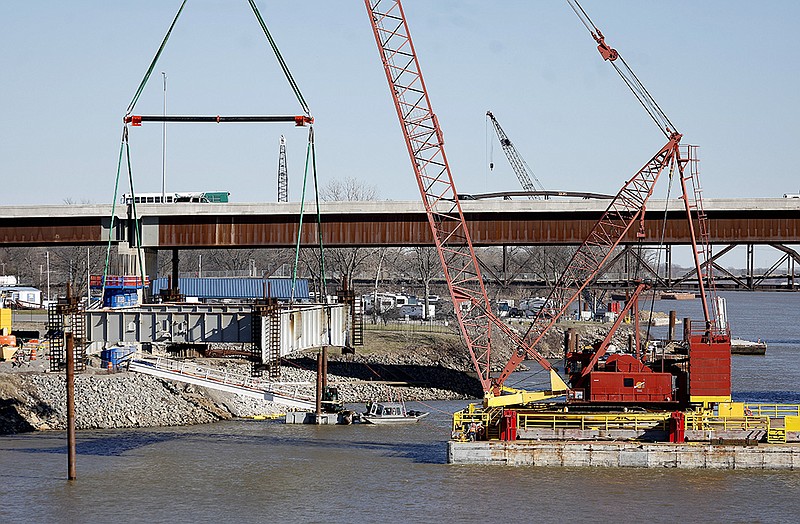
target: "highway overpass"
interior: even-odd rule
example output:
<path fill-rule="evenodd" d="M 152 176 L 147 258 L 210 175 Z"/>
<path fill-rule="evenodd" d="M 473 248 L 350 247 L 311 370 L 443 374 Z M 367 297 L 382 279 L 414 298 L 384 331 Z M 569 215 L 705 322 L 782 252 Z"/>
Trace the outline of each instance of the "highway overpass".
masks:
<path fill-rule="evenodd" d="M 249 203 L 205 204 L 180 203 L 176 204 L 138 204 L 136 208 L 137 221 L 133 220 L 133 209 L 126 205 L 116 206 L 114 225 L 111 229 L 111 205 L 0 206 L 0 246 L 100 245 L 108 242 L 132 244 L 136 223 L 142 228 L 142 247 L 156 249 L 291 247 L 296 243 L 300 212 L 300 203 Z M 581 243 L 607 206 L 607 200 L 493 200 L 461 201 L 475 246 L 548 245 L 575 245 Z M 421 202 L 383 201 L 379 202 L 328 202 L 321 204 L 323 243 L 328 247 L 433 245 L 425 213 Z M 716 244 L 800 244 L 800 199 L 774 199 L 705 199 L 705 210 L 709 220 L 711 243 Z M 659 244 L 666 214 L 664 242 L 668 244 L 688 244 L 689 236 L 682 201 L 675 199 L 666 204 L 663 200 L 650 200 L 644 223 L 647 244 Z M 303 246 L 317 245 L 316 211 L 313 204 L 307 204 L 301 240 Z M 623 242 L 636 243 L 635 227 Z"/>

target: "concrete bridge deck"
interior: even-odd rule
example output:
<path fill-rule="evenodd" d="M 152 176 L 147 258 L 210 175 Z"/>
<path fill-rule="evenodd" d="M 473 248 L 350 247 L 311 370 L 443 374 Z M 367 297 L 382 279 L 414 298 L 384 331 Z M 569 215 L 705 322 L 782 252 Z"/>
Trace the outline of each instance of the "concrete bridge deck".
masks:
<path fill-rule="evenodd" d="M 158 249 L 264 247 L 291 247 L 296 242 L 300 207 L 299 203 L 249 203 L 203 204 L 180 203 L 176 204 L 138 204 L 136 209 L 142 232 L 142 247 Z M 464 200 L 462 204 L 475 246 L 524 245 L 574 245 L 582 242 L 608 205 L 608 200 Z M 0 246 L 104 245 L 111 235 L 112 243 L 125 243 L 133 238 L 132 210 L 126 205 L 117 205 L 115 227 L 111 232 L 111 205 L 0 206 Z M 326 202 L 321 205 L 323 242 L 327 247 L 433 245 L 421 202 L 381 201 L 377 202 Z M 800 199 L 770 199 L 705 199 L 705 210 L 710 222 L 711 242 L 717 244 L 800 244 Z M 652 200 L 645 216 L 646 243 L 659 243 L 666 206 L 667 221 L 664 241 L 669 244 L 689 243 L 688 230 L 681 200 L 673 199 L 667 207 L 664 200 Z M 312 205 L 306 207 L 307 216 L 301 239 L 303 245 L 310 246 L 318 244 L 314 212 Z M 625 243 L 636 243 L 635 231 L 625 238 Z"/>

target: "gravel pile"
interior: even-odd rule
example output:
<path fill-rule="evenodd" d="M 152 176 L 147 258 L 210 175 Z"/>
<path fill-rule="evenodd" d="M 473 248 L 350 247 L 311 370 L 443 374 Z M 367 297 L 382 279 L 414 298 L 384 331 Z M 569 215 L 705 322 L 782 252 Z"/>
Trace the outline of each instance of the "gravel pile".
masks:
<path fill-rule="evenodd" d="M 202 389 L 161 380 L 154 377 L 129 373 L 120 373 L 109 375 L 80 374 L 76 376 L 75 384 L 76 404 L 76 428 L 82 429 L 186 425 L 210 422 L 231 417 L 230 413 L 210 400 Z M 0 414 L 5 423 L 0 423 L 0 429 L 5 429 L 5 433 L 28 430 L 66 429 L 66 387 L 64 374 L 15 374 L 17 390 L 14 395 L 4 395 L 5 408 Z M 14 425 L 14 414 L 30 427 L 25 427 L 18 419 Z M 0 381 L 8 380 L 9 375 L 1 375 Z"/>

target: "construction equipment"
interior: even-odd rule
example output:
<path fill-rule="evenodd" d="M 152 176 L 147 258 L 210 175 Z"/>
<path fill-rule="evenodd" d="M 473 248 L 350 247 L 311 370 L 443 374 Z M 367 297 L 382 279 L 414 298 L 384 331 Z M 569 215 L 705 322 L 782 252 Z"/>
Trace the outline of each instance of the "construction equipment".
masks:
<path fill-rule="evenodd" d="M 524 160 L 508 137 L 491 111 L 487 111 L 486 115 L 492 123 L 497 135 L 502 148 L 523 189 L 527 192 L 532 193 L 538 191 L 544 191 L 545 189 L 525 160 Z M 527 195 L 529 199 L 537 199 L 539 196 L 532 194 Z M 490 168 L 493 167 L 490 163 Z"/>
<path fill-rule="evenodd" d="M 278 179 L 277 184 L 277 202 L 288 202 L 288 176 L 286 152 L 286 145 L 285 138 L 282 134 L 280 137 L 279 152 L 278 171 L 277 175 Z"/>
<path fill-rule="evenodd" d="M 661 373 L 654 373 L 655 368 L 630 355 L 609 358 L 603 371 L 594 370 L 604 351 L 602 344 L 592 352 L 568 355 L 568 363 L 573 369 L 568 397 L 571 402 L 588 403 L 677 404 L 682 405 L 730 401 L 730 335 L 721 304 L 714 291 L 712 274 L 703 272 L 706 265 L 700 262 L 710 260 L 707 221 L 703 210 L 695 146 L 681 146 L 681 135 L 616 50 L 606 44 L 603 36 L 576 1 L 568 1 L 590 31 L 604 59 L 610 61 L 665 136 L 669 140 L 635 176 L 624 185 L 573 257 L 528 331 L 525 338 L 535 348 L 546 332 L 568 311 L 570 306 L 599 273 L 622 240 L 630 236 L 631 228 L 638 222 L 635 238 L 644 239 L 644 211 L 660 174 L 669 167 L 670 177 L 677 172 L 680 179 L 703 306 L 704 322 L 703 330 L 690 336 L 688 370 L 674 362 L 660 362 Z M 507 362 L 494 387 L 501 387 L 510 374 L 528 356 L 520 350 Z M 714 315 L 710 313 L 709 302 L 713 303 Z"/>
<path fill-rule="evenodd" d="M 493 390 L 490 376 L 491 334 L 494 325 L 521 344 L 522 340 L 500 319 L 493 314 L 492 310 L 444 149 L 444 138 L 436 116 L 432 110 L 401 3 L 397 0 L 365 0 L 374 34 L 429 222 L 460 328 L 484 391 L 491 395 Z M 567 389 L 566 385 L 547 360 L 531 347 L 525 347 L 524 351 L 550 372 L 551 393 L 564 393 Z"/>
<path fill-rule="evenodd" d="M 667 143 L 622 187 L 584 242 L 577 250 L 522 340 L 490 312 L 483 283 L 443 147 L 443 135 L 430 105 L 400 0 L 365 0 L 394 101 L 461 329 L 485 392 L 484 407 L 489 409 L 523 404 L 565 392 L 569 402 L 585 405 L 603 403 L 670 406 L 730 401 L 730 338 L 720 301 L 716 300 L 710 273 L 706 274 L 700 258 L 708 259 L 706 220 L 702 207 L 695 148 L 680 146 L 681 135 L 615 50 L 606 45 L 603 37 L 575 1 L 570 3 L 590 30 L 603 57 L 620 65 L 615 67 L 667 138 Z M 679 173 L 691 235 L 699 284 L 703 295 L 704 326 L 702 330 L 690 336 L 688 369 L 671 362 L 658 373 L 638 358 L 612 358 L 603 371 L 595 370 L 606 346 L 602 344 L 591 352 L 571 355 L 573 388 L 566 388 L 560 377 L 535 348 L 543 336 L 559 320 L 610 260 L 614 250 L 624 239 L 644 239 L 644 211 L 660 174 L 668 167 L 670 174 Z M 506 380 L 525 358 L 536 360 L 551 375 L 551 390 L 537 394 L 513 390 L 505 386 Z M 517 343 L 517 349 L 497 378 L 489 378 L 491 347 L 490 330 L 495 325 Z M 714 317 L 709 313 L 709 300 L 714 306 Z"/>

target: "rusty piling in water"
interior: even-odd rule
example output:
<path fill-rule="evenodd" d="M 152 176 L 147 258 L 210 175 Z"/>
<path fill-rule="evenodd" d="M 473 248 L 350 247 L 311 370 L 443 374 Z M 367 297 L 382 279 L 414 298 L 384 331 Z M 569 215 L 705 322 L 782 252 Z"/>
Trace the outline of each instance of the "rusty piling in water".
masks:
<path fill-rule="evenodd" d="M 74 342 L 73 333 L 65 333 L 66 359 L 66 378 L 67 428 L 68 466 L 68 480 L 76 480 L 76 454 L 75 393 L 74 389 L 75 373 L 75 363 Z"/>
<path fill-rule="evenodd" d="M 323 381 L 323 361 L 322 352 L 319 352 L 317 356 L 316 398 L 316 414 L 318 420 L 322 412 L 322 403 Z"/>
<path fill-rule="evenodd" d="M 677 320 L 677 314 L 675 310 L 671 310 L 669 313 L 669 320 L 668 341 L 675 341 L 675 331 Z"/>

